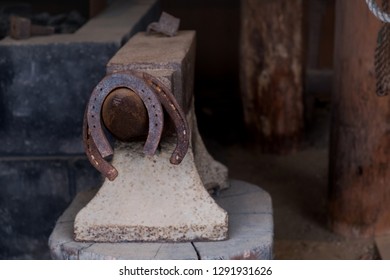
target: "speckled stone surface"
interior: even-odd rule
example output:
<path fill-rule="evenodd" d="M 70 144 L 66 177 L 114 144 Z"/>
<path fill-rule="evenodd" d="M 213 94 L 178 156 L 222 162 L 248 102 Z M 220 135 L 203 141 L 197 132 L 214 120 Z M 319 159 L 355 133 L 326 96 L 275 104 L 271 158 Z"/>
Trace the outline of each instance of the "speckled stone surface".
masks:
<path fill-rule="evenodd" d="M 113 182 L 106 179 L 96 196 L 76 216 L 74 229 L 75 239 L 81 241 L 114 242 L 131 241 L 182 241 L 205 240 L 223 240 L 227 238 L 228 224 L 228 217 L 226 212 L 216 204 L 204 187 L 195 165 L 192 149 L 189 150 L 180 165 L 169 164 L 169 159 L 176 145 L 176 138 L 167 138 L 161 144 L 161 149 L 153 156 L 144 156 L 143 151 L 143 142 L 119 143 L 115 148 L 112 164 L 117 168 L 119 175 Z"/>
<path fill-rule="evenodd" d="M 167 243 L 151 242 L 134 242 L 112 243 L 78 242 L 73 239 L 73 227 L 75 216 L 79 211 L 94 196 L 96 191 L 85 192 L 79 193 L 73 202 L 58 220 L 49 240 L 49 245 L 53 259 L 162 259 L 273 259 L 273 216 L 271 196 L 258 186 L 241 181 L 232 180 L 228 189 L 222 190 L 219 196 L 215 197 L 215 201 L 229 213 L 229 239 L 224 241 Z"/>

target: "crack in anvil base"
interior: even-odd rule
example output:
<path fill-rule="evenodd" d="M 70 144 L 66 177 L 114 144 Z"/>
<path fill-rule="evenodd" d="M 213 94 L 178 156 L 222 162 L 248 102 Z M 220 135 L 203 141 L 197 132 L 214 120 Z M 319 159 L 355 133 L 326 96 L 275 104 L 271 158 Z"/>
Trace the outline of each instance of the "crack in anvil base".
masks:
<path fill-rule="evenodd" d="M 168 162 L 175 144 L 165 141 L 155 156 L 145 156 L 142 151 L 143 143 L 137 142 L 125 144 L 121 143 L 115 149 L 113 165 L 117 167 L 119 175 L 113 182 L 106 180 L 94 198 L 77 214 L 74 225 L 75 240 L 80 241 L 109 242 L 135 241 L 162 242 L 169 242 L 203 240 L 213 241 L 226 239 L 228 234 L 228 214 L 216 204 L 204 187 L 195 166 L 192 150 L 189 151 L 180 165 L 173 165 Z"/>

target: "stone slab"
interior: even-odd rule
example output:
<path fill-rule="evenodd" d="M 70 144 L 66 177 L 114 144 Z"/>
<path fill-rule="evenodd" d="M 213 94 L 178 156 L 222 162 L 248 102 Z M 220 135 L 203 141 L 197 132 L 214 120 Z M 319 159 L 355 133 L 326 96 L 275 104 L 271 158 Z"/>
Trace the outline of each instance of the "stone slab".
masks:
<path fill-rule="evenodd" d="M 21 158 L 0 158 L 0 225 L 0 251 L 0 259 L 9 258 L 48 258 L 47 240 L 57 219 L 79 191 L 86 190 L 101 184 L 101 179 L 99 174 L 91 165 L 88 160 L 83 158 L 29 157 Z"/>
<path fill-rule="evenodd" d="M 56 220 L 72 199 L 70 195 L 68 185 L 69 185 L 68 176 L 67 163 L 59 160 L 54 160 L 42 161 L 32 159 L 28 161 L 0 161 L 0 254 L 0 259 L 12 256 L 23 258 L 29 254 L 37 258 L 37 252 L 47 250 L 46 241 L 52 230 Z"/>
<path fill-rule="evenodd" d="M 119 46 L 126 42 L 130 37 L 140 30 L 144 30 L 151 21 L 155 21 L 160 15 L 160 7 L 157 0 L 115 0 L 106 9 L 91 19 L 74 33 L 70 34 L 56 34 L 49 36 L 35 36 L 25 40 L 17 40 L 7 37 L 1 41 L 1 45 L 25 45 L 60 44 L 72 42 L 77 43 L 83 43 L 87 42 L 96 43 L 104 43 L 111 42 Z"/>
<path fill-rule="evenodd" d="M 194 242 L 194 246 L 197 250 L 202 259 L 272 259 L 273 235 L 273 217 L 271 196 L 262 189 L 249 183 L 240 181 L 232 181 L 230 189 L 221 192 L 221 196 L 217 198 L 218 204 L 229 212 L 229 239 L 223 242 L 212 242 L 208 243 L 202 242 Z"/>
<path fill-rule="evenodd" d="M 104 77 L 106 64 L 115 53 L 129 37 L 142 30 L 146 29 L 147 24 L 158 18 L 158 4 L 156 0 L 145 0 L 131 1 L 121 0 L 114 3 L 96 17 L 87 22 L 84 26 L 75 33 L 32 37 L 25 40 L 14 40 L 8 37 L 0 41 L 0 144 L 0 156 L 21 155 L 29 154 L 34 155 L 84 154 L 81 136 L 83 115 L 87 101 L 94 87 Z"/>
<path fill-rule="evenodd" d="M 216 202 L 221 205 L 225 205 L 231 219 L 229 226 L 229 239 L 225 241 L 205 242 L 161 243 L 139 243 L 129 242 L 113 244 L 107 243 L 77 242 L 73 240 L 73 222 L 76 214 L 94 195 L 96 191 L 79 193 L 72 203 L 59 219 L 49 239 L 49 245 L 53 259 L 173 259 L 273 259 L 273 221 L 272 202 L 268 193 L 256 185 L 236 180 L 231 180 L 229 189 L 222 190 L 219 196 L 215 197 Z M 232 199 L 236 199 L 238 203 L 231 203 Z"/>

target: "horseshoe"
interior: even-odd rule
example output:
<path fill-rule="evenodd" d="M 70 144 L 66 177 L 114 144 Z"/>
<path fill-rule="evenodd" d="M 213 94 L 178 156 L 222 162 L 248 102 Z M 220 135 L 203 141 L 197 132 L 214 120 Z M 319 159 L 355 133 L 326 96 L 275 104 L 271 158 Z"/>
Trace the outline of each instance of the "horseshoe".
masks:
<path fill-rule="evenodd" d="M 149 132 L 144 147 L 144 153 L 147 155 L 154 155 L 160 141 L 163 127 L 163 112 L 161 104 L 154 93 L 138 73 L 131 71 L 127 71 L 125 72 L 119 72 L 108 75 L 96 86 L 91 95 L 87 108 L 87 123 L 89 127 L 90 135 L 97 149 L 102 157 L 104 158 L 113 154 L 113 151 L 103 131 L 102 126 L 101 115 L 102 105 L 105 99 L 112 90 L 119 88 L 127 88 L 135 92 L 142 100 L 147 110 L 149 121 Z"/>
<path fill-rule="evenodd" d="M 111 164 L 104 160 L 97 148 L 95 143 L 91 137 L 88 125 L 87 116 L 87 109 L 85 111 L 83 122 L 83 140 L 84 148 L 86 152 L 88 158 L 92 165 L 100 172 L 111 181 L 112 181 L 118 176 L 118 172 Z"/>
<path fill-rule="evenodd" d="M 148 85 L 156 92 L 156 96 L 162 104 L 164 108 L 167 112 L 174 123 L 177 135 L 177 143 L 176 147 L 171 156 L 170 161 L 171 163 L 176 165 L 181 163 L 187 152 L 189 146 L 190 132 L 186 118 L 184 113 L 171 92 L 164 84 L 150 74 L 144 73 L 143 72 L 143 76 Z"/>
<path fill-rule="evenodd" d="M 109 163 L 104 158 L 113 154 L 113 151 L 103 131 L 101 117 L 101 112 L 103 103 L 107 96 L 114 90 L 118 88 L 127 88 L 135 92 L 142 100 L 147 110 L 149 121 L 149 133 L 144 148 L 144 153 L 148 155 L 154 155 L 160 141 L 163 127 L 163 116 L 162 105 L 174 123 L 177 135 L 177 145 L 171 156 L 170 161 L 173 164 L 180 164 L 188 150 L 190 136 L 190 132 L 185 115 L 176 100 L 174 96 L 166 86 L 154 77 L 146 73 L 139 73 L 132 71 L 125 71 L 111 74 L 105 77 L 95 88 L 92 93 L 84 115 L 83 133 L 84 145 L 88 159 L 95 168 L 111 181 L 117 177 L 118 171 Z"/>

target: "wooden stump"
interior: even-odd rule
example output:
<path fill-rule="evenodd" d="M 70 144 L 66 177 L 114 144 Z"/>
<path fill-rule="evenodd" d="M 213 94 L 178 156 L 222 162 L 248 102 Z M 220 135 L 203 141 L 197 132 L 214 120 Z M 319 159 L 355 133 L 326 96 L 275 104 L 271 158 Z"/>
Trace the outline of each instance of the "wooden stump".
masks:
<path fill-rule="evenodd" d="M 213 241 L 203 242 L 199 241 L 189 242 L 121 242 L 117 243 L 99 242 L 78 242 L 73 240 L 73 228 L 75 216 L 92 198 L 96 194 L 96 190 L 79 193 L 68 208 L 58 220 L 48 242 L 52 257 L 56 259 L 65 259 L 92 260 L 101 259 L 116 260 L 120 259 L 135 260 L 177 260 L 181 259 L 188 260 L 237 259 L 268 260 L 273 258 L 273 243 L 274 229 L 272 203 L 270 195 L 259 187 L 242 181 L 232 180 L 229 188 L 221 191 L 220 195 L 215 198 L 217 203 L 229 213 L 229 239 L 224 241 Z"/>
<path fill-rule="evenodd" d="M 302 0 L 276 0 L 272 1 L 254 0 L 241 0 L 240 78 L 245 121 L 250 132 L 265 152 L 285 153 L 294 150 L 298 145 L 303 127 L 302 74 Z"/>
<path fill-rule="evenodd" d="M 390 232 L 390 106 L 389 97 L 379 97 L 375 95 L 374 53 L 379 29 L 381 24 L 369 11 L 364 1 L 352 1 L 338 0 L 336 4 L 336 21 L 335 58 L 334 62 L 335 70 L 330 160 L 330 201 L 329 210 L 331 226 L 334 231 L 343 235 L 367 237 Z"/>

